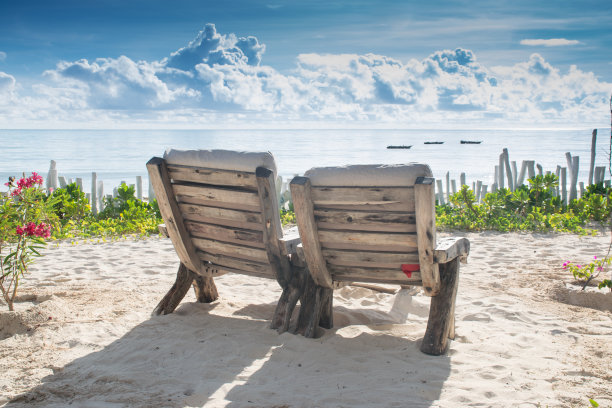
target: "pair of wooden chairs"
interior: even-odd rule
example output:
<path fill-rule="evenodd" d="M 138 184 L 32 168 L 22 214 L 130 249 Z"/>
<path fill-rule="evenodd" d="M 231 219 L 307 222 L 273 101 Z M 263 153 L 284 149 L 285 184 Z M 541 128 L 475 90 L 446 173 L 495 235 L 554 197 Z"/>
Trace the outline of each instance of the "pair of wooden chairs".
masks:
<path fill-rule="evenodd" d="M 172 241 L 180 260 L 176 282 L 154 310 L 158 314 L 172 313 L 192 285 L 199 302 L 213 302 L 218 296 L 213 277 L 229 272 L 276 279 L 283 291 L 272 318 L 271 327 L 283 333 L 293 324 L 295 331 L 307 337 L 315 337 L 317 327 L 329 328 L 333 326 L 333 290 L 346 282 L 366 282 L 423 286 L 425 293 L 432 297 L 428 324 L 421 348 L 424 353 L 438 355 L 445 353 L 449 338 L 454 338 L 454 308 L 460 259 L 464 261 L 469 251 L 469 242 L 464 238 L 451 238 L 436 242 L 434 184 L 430 168 L 422 164 L 355 166 L 310 169 L 303 177 L 295 177 L 290 185 L 297 221 L 299 234 L 283 235 L 275 185 L 276 167 L 271 153 L 254 153 L 213 150 L 182 151 L 170 150 L 162 158 L 154 157 L 146 164 L 168 235 Z M 301 304 L 296 322 L 291 320 L 298 299 Z"/>

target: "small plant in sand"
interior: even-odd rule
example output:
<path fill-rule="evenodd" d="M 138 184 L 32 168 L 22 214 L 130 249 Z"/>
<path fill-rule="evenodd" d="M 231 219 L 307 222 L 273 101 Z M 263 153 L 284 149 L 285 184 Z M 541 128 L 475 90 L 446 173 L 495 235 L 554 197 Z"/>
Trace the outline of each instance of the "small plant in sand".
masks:
<path fill-rule="evenodd" d="M 563 262 L 563 268 L 567 269 L 571 272 L 575 279 L 583 284 L 583 289 L 594 279 L 598 277 L 601 273 L 605 271 L 612 262 L 611 258 L 607 257 L 603 259 L 599 259 L 594 255 L 594 260 L 586 264 L 575 264 L 569 261 Z M 608 279 L 605 279 L 598 284 L 598 289 L 609 288 L 612 292 L 612 281 Z"/>
<path fill-rule="evenodd" d="M 53 200 L 49 200 L 41 186 L 43 178 L 35 173 L 28 177 L 24 177 L 15 182 L 14 178 L 10 178 L 7 184 L 9 191 L 0 198 L 0 267 L 2 275 L 0 277 L 0 287 L 4 300 L 12 312 L 20 280 L 27 272 L 28 266 L 36 256 L 40 256 L 39 250 L 45 245 L 44 238 L 50 237 L 54 216 L 52 208 Z"/>

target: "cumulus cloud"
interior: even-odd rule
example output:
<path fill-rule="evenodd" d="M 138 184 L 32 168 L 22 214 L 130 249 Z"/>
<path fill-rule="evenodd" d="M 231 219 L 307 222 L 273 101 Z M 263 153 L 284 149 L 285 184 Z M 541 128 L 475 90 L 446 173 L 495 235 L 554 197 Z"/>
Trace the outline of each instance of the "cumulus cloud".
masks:
<path fill-rule="evenodd" d="M 537 54 L 512 66 L 492 67 L 482 65 L 470 49 L 438 50 L 424 59 L 403 61 L 377 54 L 302 54 L 297 57 L 295 69 L 287 75 L 261 63 L 266 48 L 257 38 L 218 33 L 214 25 L 209 24 L 190 42 L 160 61 L 135 61 L 126 56 L 59 63 L 56 68 L 45 73 L 48 81 L 33 88 L 39 100 L 30 99 L 27 105 L 36 107 L 39 116 L 63 117 L 75 112 L 83 118 L 105 116 L 128 121 L 147 116 L 170 122 L 190 121 L 198 117 L 231 118 L 258 117 L 309 120 L 345 121 L 370 120 L 412 124 L 452 121 L 483 121 L 492 118 L 509 123 L 552 123 L 556 121 L 580 123 L 593 117 L 605 108 L 611 84 L 599 81 L 594 75 L 573 66 L 566 72 L 562 72 Z M 15 78 L 0 72 L 0 92 L 15 92 Z"/>
<path fill-rule="evenodd" d="M 574 40 L 569 40 L 562 38 L 555 38 L 553 39 L 525 39 L 520 41 L 520 45 L 535 46 L 544 46 L 548 47 L 573 45 L 580 44 L 580 41 Z"/>
<path fill-rule="evenodd" d="M 14 90 L 16 82 L 15 78 L 12 76 L 3 72 L 0 72 L 0 94 L 6 94 L 11 92 Z"/>

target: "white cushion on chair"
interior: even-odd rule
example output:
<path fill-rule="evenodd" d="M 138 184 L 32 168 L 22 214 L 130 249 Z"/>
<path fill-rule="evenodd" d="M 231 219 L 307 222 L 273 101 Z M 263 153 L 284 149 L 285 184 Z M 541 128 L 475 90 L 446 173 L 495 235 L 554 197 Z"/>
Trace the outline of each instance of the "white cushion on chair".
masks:
<path fill-rule="evenodd" d="M 168 164 L 183 165 L 215 169 L 228 170 L 234 170 L 254 173 L 257 167 L 264 167 L 272 171 L 276 177 L 277 171 L 274 158 L 270 152 L 244 152 L 224 150 L 183 150 L 169 149 L 164 153 L 164 158 Z"/>
<path fill-rule="evenodd" d="M 387 164 L 363 165 L 352 165 L 337 167 L 327 167 L 313 168 L 307 171 L 304 175 L 309 178 L 312 186 L 334 186 L 377 187 L 395 187 L 414 186 L 417 177 L 432 177 L 432 173 L 430 168 L 427 164 L 414 163 L 389 165 Z"/>

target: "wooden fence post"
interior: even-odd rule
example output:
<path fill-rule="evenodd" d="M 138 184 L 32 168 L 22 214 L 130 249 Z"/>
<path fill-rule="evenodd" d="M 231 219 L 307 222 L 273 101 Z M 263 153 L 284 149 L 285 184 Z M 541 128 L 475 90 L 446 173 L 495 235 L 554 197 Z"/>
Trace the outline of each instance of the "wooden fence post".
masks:
<path fill-rule="evenodd" d="M 588 181 L 588 185 L 594 184 L 593 183 L 594 170 L 596 151 L 597 129 L 593 129 L 592 134 L 592 135 L 591 158 L 589 170 Z"/>
<path fill-rule="evenodd" d="M 568 204 L 567 201 L 567 190 L 566 186 L 567 178 L 567 170 L 564 166 L 561 169 L 561 195 L 563 204 Z"/>
<path fill-rule="evenodd" d="M 462 172 L 460 175 L 460 180 L 461 186 L 465 185 L 466 183 L 466 176 L 465 172 Z"/>
<path fill-rule="evenodd" d="M 499 189 L 504 188 L 504 171 L 505 167 L 504 160 L 504 153 L 502 152 L 499 157 L 498 173 L 498 177 L 497 181 Z"/>
<path fill-rule="evenodd" d="M 442 182 L 440 179 L 436 180 L 436 184 L 438 191 L 438 199 L 439 205 L 445 205 L 444 194 Z"/>
<path fill-rule="evenodd" d="M 48 191 L 51 188 L 56 189 L 58 186 L 58 175 L 57 173 L 56 162 L 53 160 L 50 161 L 50 166 L 49 171 L 47 175 L 47 180 L 46 185 Z"/>
<path fill-rule="evenodd" d="M 143 191 L 142 176 L 136 176 L 136 197 L 140 200 L 142 201 L 143 195 Z"/>
<path fill-rule="evenodd" d="M 536 174 L 535 171 L 535 161 L 531 160 L 529 161 L 528 162 L 528 168 L 527 166 L 528 172 L 528 178 L 534 178 Z"/>
<path fill-rule="evenodd" d="M 97 174 L 96 172 L 92 172 L 91 189 L 91 201 L 90 199 L 91 210 L 94 215 L 98 215 L 98 211 L 97 180 Z"/>
<path fill-rule="evenodd" d="M 528 161 L 524 160 L 522 162 L 520 173 L 517 180 L 517 186 L 523 185 L 524 183 L 524 179 L 528 164 Z"/>
<path fill-rule="evenodd" d="M 503 148 L 503 157 L 506 175 L 507 176 L 508 188 L 510 191 L 514 191 L 513 177 L 511 168 L 509 160 L 509 153 L 507 148 Z"/>

